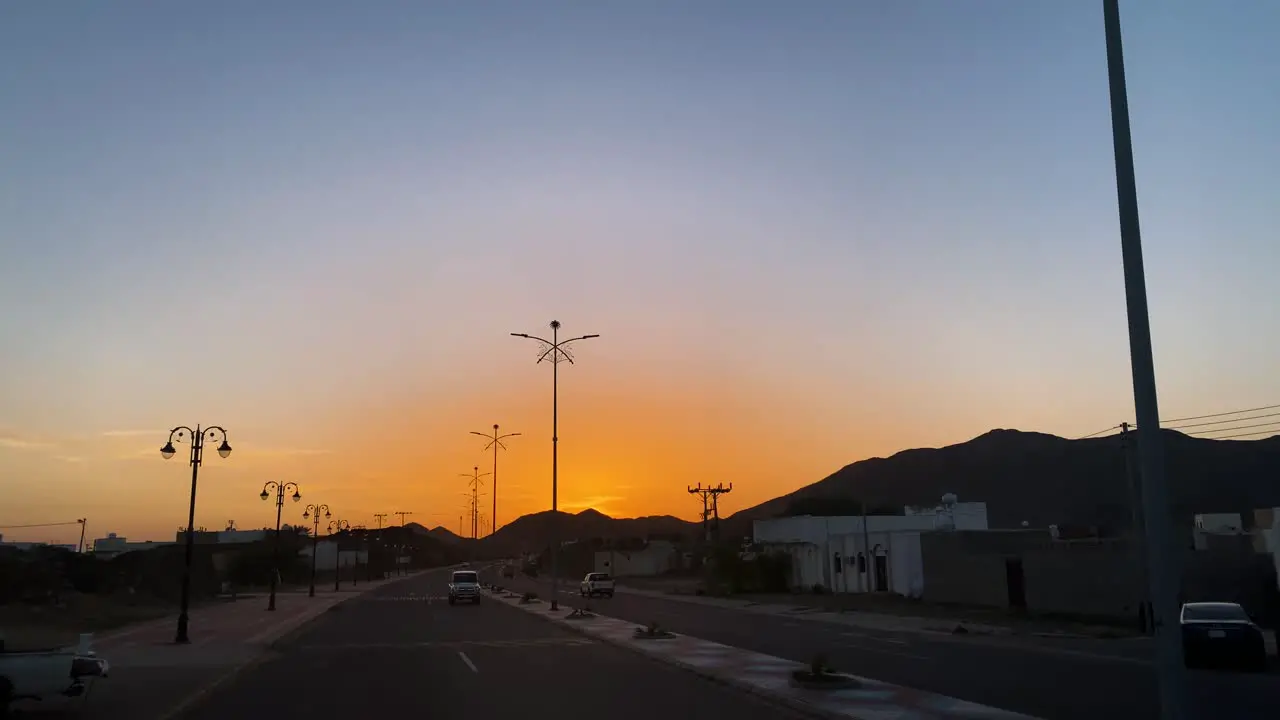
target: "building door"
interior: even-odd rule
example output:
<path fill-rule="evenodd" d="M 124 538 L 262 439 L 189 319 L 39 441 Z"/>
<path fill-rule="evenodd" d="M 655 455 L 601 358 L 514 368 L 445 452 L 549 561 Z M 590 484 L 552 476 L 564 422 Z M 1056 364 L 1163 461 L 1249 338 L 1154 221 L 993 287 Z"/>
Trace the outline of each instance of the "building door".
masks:
<path fill-rule="evenodd" d="M 888 572 L 888 560 L 886 551 L 882 546 L 876 545 L 874 552 L 874 591 L 889 591 Z"/>
<path fill-rule="evenodd" d="M 1025 581 L 1023 565 L 1021 558 L 1007 558 L 1005 562 L 1007 590 L 1008 594 L 1008 604 L 1010 608 L 1026 609 L 1025 586 Z"/>

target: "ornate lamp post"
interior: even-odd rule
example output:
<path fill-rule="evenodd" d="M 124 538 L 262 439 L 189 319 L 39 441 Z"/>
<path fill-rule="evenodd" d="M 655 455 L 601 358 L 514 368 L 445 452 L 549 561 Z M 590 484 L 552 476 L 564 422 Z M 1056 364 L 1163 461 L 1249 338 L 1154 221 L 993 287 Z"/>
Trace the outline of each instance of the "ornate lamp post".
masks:
<path fill-rule="evenodd" d="M 312 520 L 313 528 L 312 535 L 313 543 L 309 593 L 309 597 L 315 597 L 315 589 L 316 567 L 318 551 L 318 529 L 321 519 L 321 512 L 326 519 L 331 517 L 330 508 L 325 504 L 316 505 L 312 504 L 304 509 L 303 518 Z"/>
<path fill-rule="evenodd" d="M 188 631 L 189 623 L 190 585 L 194 543 L 194 518 L 196 502 L 198 470 L 202 463 L 205 440 L 222 440 L 216 449 L 220 457 L 227 458 L 232 450 L 227 440 L 226 430 L 219 426 L 201 428 L 198 424 L 195 430 L 185 426 L 178 426 L 171 431 L 168 441 L 161 449 L 162 458 L 171 459 L 176 453 L 174 442 L 190 442 L 190 456 L 189 463 L 192 469 L 189 506 L 189 516 L 186 530 L 184 564 L 181 585 L 180 608 L 175 639 L 175 643 L 184 644 L 190 642 Z"/>
<path fill-rule="evenodd" d="M 277 586 L 279 575 L 279 554 L 281 523 L 281 516 L 286 494 L 289 489 L 293 489 L 292 499 L 295 503 L 301 500 L 300 490 L 298 484 L 292 482 L 280 483 L 273 481 L 267 481 L 260 495 L 261 500 L 266 501 L 274 494 L 276 499 L 277 516 L 273 549 L 273 567 L 270 582 L 270 591 L 267 611 L 274 611 L 276 607 Z"/>

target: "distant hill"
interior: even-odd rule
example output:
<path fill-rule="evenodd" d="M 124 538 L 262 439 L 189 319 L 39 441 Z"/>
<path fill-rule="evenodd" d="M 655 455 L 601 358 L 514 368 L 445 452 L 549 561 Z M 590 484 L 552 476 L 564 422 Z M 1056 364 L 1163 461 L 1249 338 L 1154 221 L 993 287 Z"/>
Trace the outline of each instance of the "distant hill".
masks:
<path fill-rule="evenodd" d="M 1114 532 L 1130 526 L 1130 487 L 1119 436 L 1074 440 L 1041 433 L 996 429 L 968 441 L 946 447 L 905 450 L 887 458 L 872 458 L 852 463 L 817 482 L 722 519 L 721 532 L 724 537 L 749 536 L 753 520 L 800 514 L 856 514 L 864 500 L 872 514 L 897 513 L 906 505 L 935 506 L 946 493 L 956 493 L 961 501 L 986 501 L 991 527 L 1019 527 L 1024 521 L 1037 528 L 1049 525 L 1095 525 Z M 1247 515 L 1257 507 L 1280 507 L 1280 437 L 1247 441 L 1199 438 L 1164 430 L 1166 467 L 1175 523 L 1188 526 L 1194 513 L 1237 512 Z M 701 524 L 666 515 L 625 519 L 612 518 L 592 509 L 575 514 L 559 513 L 562 540 L 670 535 L 696 538 Z M 544 547 L 549 537 L 550 510 L 521 517 L 479 541 L 476 549 L 488 557 Z"/>
<path fill-rule="evenodd" d="M 615 539 L 658 536 L 692 537 L 700 525 L 668 515 L 633 518 L 612 518 L 593 509 L 588 509 L 575 514 L 559 512 L 559 535 L 562 540 L 596 538 Z M 477 541 L 477 551 L 487 556 L 504 555 L 536 550 L 544 546 L 550 537 L 551 510 L 519 517 L 496 532 Z"/>
<path fill-rule="evenodd" d="M 878 508 L 937 504 L 945 493 L 956 493 L 961 501 L 986 501 L 992 527 L 1017 527 L 1024 521 L 1040 528 L 1049 524 L 1094 525 L 1116 529 L 1130 526 L 1130 487 L 1119 435 L 1075 441 L 1047 434 L 995 429 L 970 441 L 942 448 L 905 450 L 887 458 L 873 458 L 847 465 L 821 481 L 740 512 L 725 520 L 725 533 L 749 534 L 751 520 L 778 516 L 804 501 L 856 498 Z M 1254 508 L 1280 506 L 1280 436 L 1254 441 L 1220 440 L 1191 437 L 1173 430 L 1164 430 L 1166 471 L 1176 524 L 1189 524 L 1194 513 L 1219 512 L 1250 513 Z"/>
<path fill-rule="evenodd" d="M 464 539 L 452 532 L 443 526 L 438 526 L 429 529 L 417 522 L 409 522 L 404 525 L 405 529 L 417 535 L 422 535 L 430 537 L 449 545 L 456 545 Z"/>

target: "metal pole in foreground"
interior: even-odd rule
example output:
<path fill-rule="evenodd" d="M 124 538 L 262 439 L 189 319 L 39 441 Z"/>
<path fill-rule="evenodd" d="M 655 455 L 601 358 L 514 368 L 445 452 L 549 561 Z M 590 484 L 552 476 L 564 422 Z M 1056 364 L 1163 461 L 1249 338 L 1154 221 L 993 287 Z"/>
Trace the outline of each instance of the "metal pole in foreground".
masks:
<path fill-rule="evenodd" d="M 1138 440 L 1138 454 L 1146 535 L 1148 579 L 1156 634 L 1156 662 L 1162 720 L 1187 720 L 1190 716 L 1184 687 L 1185 671 L 1180 630 L 1178 600 L 1180 581 L 1179 563 L 1173 553 L 1169 501 L 1166 480 L 1143 261 L 1131 133 L 1129 117 L 1118 0 L 1103 0 L 1103 8 L 1120 227 Z"/>

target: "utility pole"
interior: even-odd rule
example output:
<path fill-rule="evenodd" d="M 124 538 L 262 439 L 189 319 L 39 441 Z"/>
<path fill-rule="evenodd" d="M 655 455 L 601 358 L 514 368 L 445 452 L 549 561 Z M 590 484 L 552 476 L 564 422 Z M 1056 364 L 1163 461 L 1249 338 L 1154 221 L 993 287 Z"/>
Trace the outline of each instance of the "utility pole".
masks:
<path fill-rule="evenodd" d="M 1132 454 L 1131 427 L 1129 423 L 1125 422 L 1120 425 L 1120 445 L 1124 461 L 1126 479 L 1129 487 L 1131 518 L 1131 530 L 1130 534 L 1135 565 L 1139 570 L 1138 584 L 1139 618 L 1143 634 L 1151 634 L 1154 628 L 1151 603 L 1146 586 L 1148 578 L 1144 537 L 1146 525 L 1142 507 L 1142 493 L 1141 480 L 1133 464 Z"/>
<path fill-rule="evenodd" d="M 384 521 L 388 517 L 388 513 L 374 513 L 374 517 L 377 523 L 377 529 L 381 531 Z M 403 523 L 403 517 L 402 519 L 402 525 Z"/>
<path fill-rule="evenodd" d="M 83 553 L 85 545 L 85 537 L 87 518 L 81 518 L 75 521 L 81 525 L 80 538 L 77 553 Z"/>
<path fill-rule="evenodd" d="M 471 523 L 471 535 L 473 539 L 477 539 L 479 535 L 479 508 L 478 504 L 479 498 L 482 494 L 480 490 L 482 482 L 482 478 L 489 475 L 489 473 L 480 473 L 477 465 L 471 474 L 460 474 L 461 476 L 469 479 L 468 485 L 470 493 Z"/>
<path fill-rule="evenodd" d="M 721 483 L 714 487 L 704 487 L 699 482 L 699 486 L 688 488 L 689 493 L 700 497 L 704 506 L 703 514 L 704 534 L 707 541 L 711 542 L 719 537 L 718 496 L 730 493 L 733 489 L 732 482 L 727 488 Z"/>
<path fill-rule="evenodd" d="M 396 511 L 391 514 L 398 515 L 400 523 L 399 521 L 400 526 L 404 526 L 405 522 L 405 516 L 411 515 L 414 513 L 411 511 Z"/>
<path fill-rule="evenodd" d="M 1193 711 L 1188 707 L 1178 600 L 1181 579 L 1180 564 L 1171 529 L 1169 493 L 1166 483 L 1164 447 L 1161 433 L 1142 245 L 1118 0 L 1102 0 L 1109 87 L 1120 235 L 1124 275 L 1132 376 L 1138 439 L 1139 475 L 1141 480 L 1146 539 L 1148 583 L 1156 630 L 1155 657 L 1162 720 L 1186 720 Z"/>
<path fill-rule="evenodd" d="M 488 450 L 492 447 L 493 455 L 493 467 L 491 479 L 492 501 L 491 528 L 496 530 L 497 506 L 497 483 L 498 449 L 507 449 L 502 440 L 522 435 L 518 432 L 501 435 L 499 431 L 499 425 L 495 423 L 491 435 L 474 431 L 470 433 L 485 438 L 489 440 L 484 449 Z"/>

